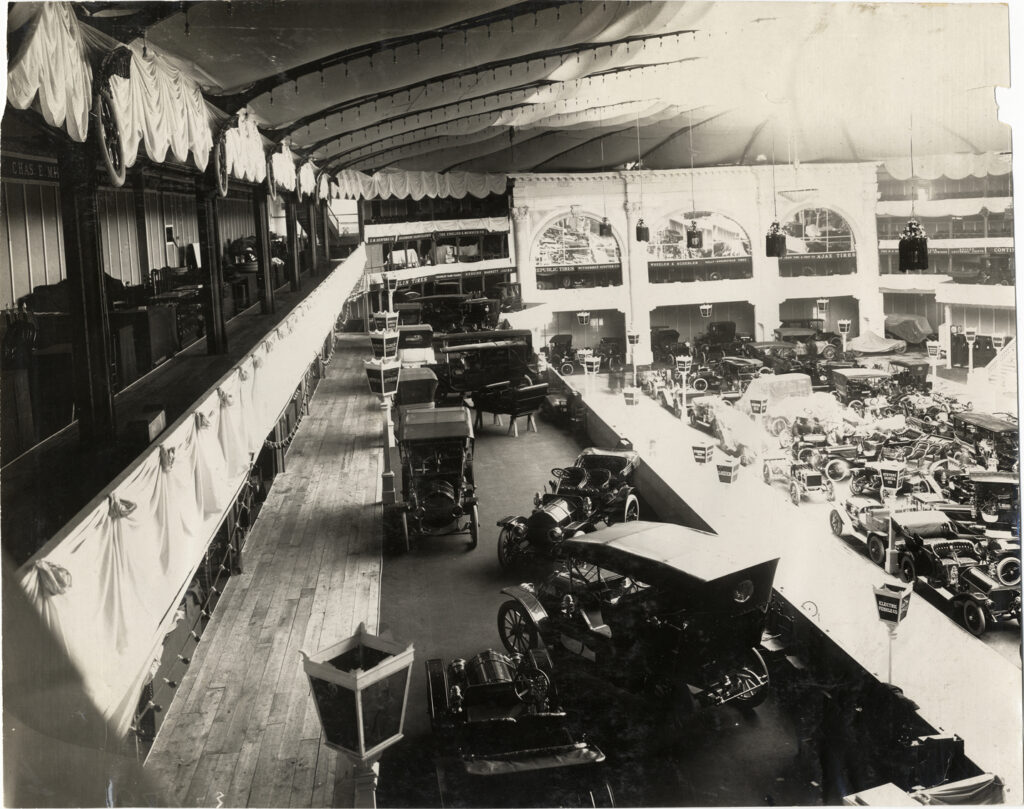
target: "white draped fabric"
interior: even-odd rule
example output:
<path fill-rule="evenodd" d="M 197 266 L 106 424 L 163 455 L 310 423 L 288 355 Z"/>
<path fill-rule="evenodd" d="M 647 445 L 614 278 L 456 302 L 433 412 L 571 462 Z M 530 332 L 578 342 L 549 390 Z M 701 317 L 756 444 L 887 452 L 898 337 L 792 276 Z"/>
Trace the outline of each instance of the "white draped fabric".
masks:
<path fill-rule="evenodd" d="M 69 4 L 54 2 L 15 4 L 10 10 L 8 26 L 12 32 L 24 25 L 32 27 L 22 48 L 8 67 L 7 82 L 7 100 L 16 109 L 26 109 L 36 101 L 36 107 L 49 125 L 59 128 L 63 127 L 75 141 L 83 142 L 87 139 L 92 95 L 92 74 L 78 21 Z"/>
<path fill-rule="evenodd" d="M 203 397 L 198 407 L 175 423 L 131 468 L 17 572 L 27 596 L 81 674 L 88 694 L 105 718 L 122 734 L 128 731 L 142 686 L 174 621 L 176 609 L 229 505 L 248 475 L 250 461 L 277 420 L 333 326 L 343 304 L 365 265 L 365 250 L 360 248 L 319 286 L 274 331 Z"/>
<path fill-rule="evenodd" d="M 879 216 L 889 216 L 901 218 L 909 218 L 912 212 L 919 217 L 973 216 L 981 213 L 983 209 L 991 213 L 1001 214 L 1013 207 L 1012 198 L 1005 197 L 989 198 L 943 199 L 919 201 L 899 200 L 881 201 L 877 204 L 876 211 Z"/>
<path fill-rule="evenodd" d="M 300 195 L 305 196 L 311 196 L 316 189 L 316 166 L 310 161 L 305 161 L 300 166 L 297 177 L 298 187 Z"/>
<path fill-rule="evenodd" d="M 130 79 L 111 76 L 110 83 L 114 105 L 119 113 L 127 166 L 135 165 L 140 141 L 144 144 L 147 156 L 154 162 L 164 162 L 168 149 L 177 161 L 186 162 L 190 152 L 197 167 L 204 171 L 213 145 L 210 116 L 198 84 L 169 59 L 153 49 L 148 49 L 145 57 L 140 46 L 132 44 Z"/>
<path fill-rule="evenodd" d="M 295 191 L 297 178 L 294 157 L 287 142 L 283 142 L 280 150 L 273 153 L 270 158 L 274 181 L 277 187 L 290 191 Z"/>
<path fill-rule="evenodd" d="M 263 140 L 254 117 L 247 107 L 238 112 L 238 124 L 225 132 L 225 151 L 229 173 L 237 179 L 254 183 L 263 182 L 266 177 L 266 157 Z"/>
<path fill-rule="evenodd" d="M 911 172 L 910 158 L 891 158 L 883 162 L 884 169 L 895 179 L 904 181 L 913 177 L 931 180 L 941 177 L 952 179 L 962 179 L 968 176 L 980 178 L 990 175 L 1005 175 L 1012 170 L 1011 155 L 1007 153 L 986 152 L 982 154 L 946 154 L 915 156 Z"/>
<path fill-rule="evenodd" d="M 508 217 L 485 217 L 481 218 L 446 220 L 435 220 L 412 222 L 401 222 L 366 225 L 364 229 L 364 236 L 367 241 L 387 237 L 398 237 L 409 234 L 429 233 L 451 231 L 484 230 L 491 232 L 508 232 L 510 228 Z"/>
<path fill-rule="evenodd" d="M 345 198 L 364 199 L 395 197 L 419 200 L 425 197 L 435 198 L 440 197 L 464 198 L 467 194 L 480 198 L 505 191 L 507 183 L 507 174 L 486 174 L 456 171 L 444 173 L 421 171 L 405 171 L 388 169 L 370 176 L 356 170 L 342 170 L 335 175 L 338 185 L 338 195 Z"/>

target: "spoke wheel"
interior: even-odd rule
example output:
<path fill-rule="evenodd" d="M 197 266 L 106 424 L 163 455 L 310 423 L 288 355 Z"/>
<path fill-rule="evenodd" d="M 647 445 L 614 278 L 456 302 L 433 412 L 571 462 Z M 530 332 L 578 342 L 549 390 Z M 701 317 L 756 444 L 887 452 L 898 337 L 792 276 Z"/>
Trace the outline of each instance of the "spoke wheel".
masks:
<path fill-rule="evenodd" d="M 502 569 L 511 569 L 520 564 L 526 555 L 529 544 L 525 537 L 519 538 L 511 526 L 504 526 L 499 534 L 497 546 L 497 552 L 499 564 Z"/>
<path fill-rule="evenodd" d="M 1010 587 L 1018 586 L 1021 582 L 1021 561 L 1014 557 L 1006 557 L 998 563 L 996 570 L 997 578 L 1002 585 Z"/>
<path fill-rule="evenodd" d="M 469 548 L 473 549 L 477 548 L 479 535 L 479 513 L 477 505 L 474 504 L 471 509 L 470 514 L 470 522 L 469 526 L 470 534 L 470 539 Z"/>
<path fill-rule="evenodd" d="M 883 566 L 885 561 L 886 548 L 884 543 L 878 535 L 873 535 L 868 538 L 867 544 L 868 554 L 872 562 L 879 566 Z"/>
<path fill-rule="evenodd" d="M 500 606 L 498 616 L 498 630 L 503 644 L 508 651 L 512 653 L 526 654 L 532 649 L 539 647 L 538 637 L 536 628 L 522 606 L 517 601 L 507 601 Z"/>
<path fill-rule="evenodd" d="M 916 571 L 916 567 L 913 558 L 908 554 L 903 554 L 899 561 L 899 577 L 902 582 L 909 584 L 913 584 L 916 580 L 917 576 Z"/>
<path fill-rule="evenodd" d="M 697 377 L 693 382 L 692 386 L 695 391 L 700 392 L 705 392 L 708 388 L 708 381 L 703 377 Z"/>
<path fill-rule="evenodd" d="M 825 473 L 829 480 L 833 482 L 839 482 L 845 479 L 850 473 L 849 463 L 839 457 L 828 462 L 825 468 Z"/>
<path fill-rule="evenodd" d="M 851 477 L 850 486 L 851 493 L 855 495 L 860 495 L 865 491 L 866 487 L 864 482 L 862 476 L 855 474 Z"/>
<path fill-rule="evenodd" d="M 831 530 L 835 536 L 840 537 L 844 536 L 844 526 L 842 518 L 838 511 L 833 509 L 830 514 L 829 521 Z"/>
<path fill-rule="evenodd" d="M 988 621 L 984 608 L 975 601 L 968 599 L 963 602 L 961 615 L 963 623 L 969 632 L 977 637 L 980 637 L 986 632 Z"/>
<path fill-rule="evenodd" d="M 623 521 L 627 522 L 639 520 L 639 515 L 640 511 L 638 501 L 635 495 L 631 494 L 627 498 L 624 509 Z"/>
<path fill-rule="evenodd" d="M 107 170 L 108 178 L 114 187 L 122 187 L 126 176 L 126 159 L 123 142 L 121 137 L 120 116 L 115 106 L 109 87 L 103 86 L 97 91 L 94 103 L 94 111 L 98 126 L 97 138 L 104 164 Z"/>
<path fill-rule="evenodd" d="M 745 655 L 742 667 L 736 671 L 734 676 L 744 689 L 751 689 L 744 694 L 735 698 L 735 704 L 744 709 L 752 709 L 764 702 L 768 695 L 769 686 L 767 666 L 759 652 L 752 648 Z M 756 685 L 760 678 L 764 678 L 764 682 Z"/>
<path fill-rule="evenodd" d="M 799 506 L 802 498 L 799 485 L 795 483 L 791 483 L 789 490 L 790 498 L 794 505 Z"/>
<path fill-rule="evenodd" d="M 560 373 L 564 376 L 572 375 L 574 371 L 574 367 L 572 363 L 568 362 L 565 362 L 560 365 Z"/>

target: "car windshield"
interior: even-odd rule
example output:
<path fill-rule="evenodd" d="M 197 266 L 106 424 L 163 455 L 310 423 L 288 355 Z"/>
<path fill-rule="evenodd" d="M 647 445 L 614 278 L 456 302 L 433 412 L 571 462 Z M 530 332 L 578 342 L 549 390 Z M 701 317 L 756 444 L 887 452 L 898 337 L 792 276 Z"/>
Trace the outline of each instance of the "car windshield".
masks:
<path fill-rule="evenodd" d="M 601 469 L 606 469 L 614 475 L 619 475 L 628 463 L 628 459 L 620 456 L 604 455 L 584 455 L 578 460 L 578 465 L 586 470 Z"/>

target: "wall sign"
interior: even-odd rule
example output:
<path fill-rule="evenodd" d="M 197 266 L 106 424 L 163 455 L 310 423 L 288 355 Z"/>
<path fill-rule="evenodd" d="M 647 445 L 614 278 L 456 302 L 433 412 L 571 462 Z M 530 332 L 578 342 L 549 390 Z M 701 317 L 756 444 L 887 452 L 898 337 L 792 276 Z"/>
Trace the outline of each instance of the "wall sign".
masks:
<path fill-rule="evenodd" d="M 1 155 L 0 160 L 0 176 L 9 180 L 38 180 L 56 182 L 60 180 L 58 165 L 54 162 L 30 158 L 7 155 Z"/>

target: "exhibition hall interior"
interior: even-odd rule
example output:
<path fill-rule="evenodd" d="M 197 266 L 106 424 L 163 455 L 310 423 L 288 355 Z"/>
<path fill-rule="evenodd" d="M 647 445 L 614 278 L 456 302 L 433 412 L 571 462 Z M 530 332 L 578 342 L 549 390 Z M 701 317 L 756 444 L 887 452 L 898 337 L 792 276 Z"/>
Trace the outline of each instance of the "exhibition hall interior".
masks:
<path fill-rule="evenodd" d="M 55 2 L 8 3 L 6 102 L 0 135 L 0 545 L 3 551 L 3 793 L 9 806 L 451 807 L 961 805 L 1024 803 L 1017 323 L 1010 112 L 1012 11 L 1007 4 L 632 0 L 251 0 Z"/>

